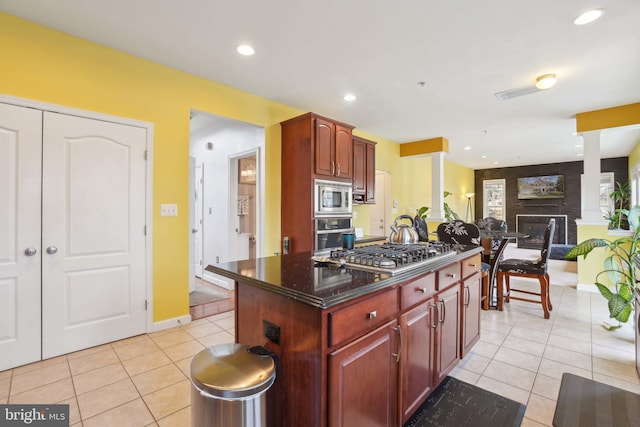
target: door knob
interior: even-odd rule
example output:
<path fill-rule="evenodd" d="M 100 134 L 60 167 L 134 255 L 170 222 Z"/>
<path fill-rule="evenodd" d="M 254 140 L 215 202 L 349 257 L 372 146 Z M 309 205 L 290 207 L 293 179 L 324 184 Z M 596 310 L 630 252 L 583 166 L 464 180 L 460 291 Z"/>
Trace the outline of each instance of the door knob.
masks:
<path fill-rule="evenodd" d="M 37 252 L 36 248 L 30 247 L 26 249 L 25 250 L 24 252 L 26 256 L 34 256 Z"/>
<path fill-rule="evenodd" d="M 48 254 L 53 254 L 57 253 L 58 249 L 58 248 L 54 246 L 49 246 L 51 247 L 48 247 L 46 251 L 47 251 Z"/>

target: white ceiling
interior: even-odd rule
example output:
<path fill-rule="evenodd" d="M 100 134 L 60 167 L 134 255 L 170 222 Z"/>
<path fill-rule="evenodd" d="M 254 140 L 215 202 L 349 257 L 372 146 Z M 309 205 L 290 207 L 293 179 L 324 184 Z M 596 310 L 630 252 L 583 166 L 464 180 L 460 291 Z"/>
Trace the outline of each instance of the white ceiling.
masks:
<path fill-rule="evenodd" d="M 443 136 L 450 140 L 449 160 L 477 169 L 580 160 L 582 138 L 575 135 L 575 113 L 640 102 L 640 0 L 369 0 L 251 0 L 231 1 L 209 0 L 0 0 L 0 10 L 140 57 L 235 87 L 307 111 L 313 111 L 350 124 L 369 133 L 401 143 Z M 636 127 L 603 134 L 601 147 L 602 157 L 626 156 L 640 139 L 640 130 Z M 533 85 L 538 74 L 557 73 L 558 83 L 551 89 L 499 102 L 494 93 Z M 571 21 L 580 13 L 595 6 L 607 10 L 601 20 L 586 26 L 575 26 Z M 239 57 L 234 48 L 241 43 L 253 44 L 257 52 L 253 57 Z M 341 98 L 348 92 L 355 94 L 358 100 L 349 104 Z"/>

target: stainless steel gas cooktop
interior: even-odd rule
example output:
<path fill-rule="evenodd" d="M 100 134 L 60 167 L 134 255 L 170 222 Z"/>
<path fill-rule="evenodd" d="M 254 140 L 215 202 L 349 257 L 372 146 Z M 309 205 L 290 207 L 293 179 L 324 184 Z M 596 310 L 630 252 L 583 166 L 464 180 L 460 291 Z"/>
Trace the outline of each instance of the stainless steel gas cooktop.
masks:
<path fill-rule="evenodd" d="M 389 243 L 359 247 L 354 249 L 337 249 L 330 251 L 329 262 L 340 264 L 350 268 L 395 274 L 417 268 L 434 259 L 449 256 L 456 255 L 453 245 L 441 242 L 425 242 L 412 244 L 395 244 Z"/>

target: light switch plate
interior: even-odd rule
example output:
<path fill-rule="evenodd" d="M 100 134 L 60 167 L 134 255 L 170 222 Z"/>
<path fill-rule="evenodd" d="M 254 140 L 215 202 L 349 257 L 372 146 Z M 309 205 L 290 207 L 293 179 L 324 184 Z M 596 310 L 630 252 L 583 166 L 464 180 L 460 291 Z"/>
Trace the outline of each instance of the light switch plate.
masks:
<path fill-rule="evenodd" d="M 178 214 L 178 209 L 177 204 L 161 204 L 160 208 L 161 208 L 160 216 L 177 216 Z"/>

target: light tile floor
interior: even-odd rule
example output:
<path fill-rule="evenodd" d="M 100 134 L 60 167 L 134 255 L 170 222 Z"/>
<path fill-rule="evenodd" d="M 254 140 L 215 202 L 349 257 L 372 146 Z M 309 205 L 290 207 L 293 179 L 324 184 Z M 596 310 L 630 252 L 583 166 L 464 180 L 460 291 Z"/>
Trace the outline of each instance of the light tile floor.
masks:
<path fill-rule="evenodd" d="M 191 426 L 189 368 L 192 357 L 206 347 L 218 344 L 234 342 L 235 330 L 234 312 L 230 311 L 194 321 L 187 325 L 154 333 L 139 336 L 0 372 L 0 403 L 64 403 L 70 405 L 70 425 L 90 427 L 97 426 L 139 427 L 143 426 L 180 427 Z"/>
<path fill-rule="evenodd" d="M 553 307 L 550 319 L 544 320 L 541 305 L 512 300 L 503 311 L 482 311 L 481 316 L 481 338 L 471 351 L 453 371 L 452 376 L 522 403 L 527 406 L 522 426 L 551 426 L 563 372 L 568 372 L 640 394 L 640 380 L 635 370 L 635 350 L 633 320 L 615 331 L 607 331 L 602 327 L 603 321 L 608 320 L 608 311 L 606 301 L 600 294 L 578 291 L 572 287 L 551 285 L 551 296 Z M 525 279 L 518 282 L 518 287 L 529 287 L 534 291 L 538 282 Z M 517 279 L 512 279 L 513 286 Z"/>
<path fill-rule="evenodd" d="M 230 311 L 195 321 L 188 325 L 128 339 L 5 371 L 0 372 L 0 403 L 69 403 L 71 413 L 71 426 L 190 426 L 190 394 L 189 365 L 192 357 L 205 347 L 234 341 L 234 312 Z M 562 373 L 569 372 L 639 393 L 640 381 L 635 371 L 633 322 L 616 331 L 606 331 L 600 326 L 607 317 L 606 301 L 598 294 L 576 291 L 573 287 L 551 285 L 553 308 L 550 320 L 543 320 L 541 308 L 537 305 L 514 301 L 506 305 L 505 311 L 482 311 L 481 339 L 452 373 L 456 377 L 527 405 L 523 426 L 551 426 Z"/>

